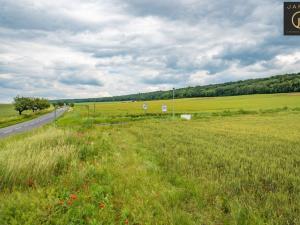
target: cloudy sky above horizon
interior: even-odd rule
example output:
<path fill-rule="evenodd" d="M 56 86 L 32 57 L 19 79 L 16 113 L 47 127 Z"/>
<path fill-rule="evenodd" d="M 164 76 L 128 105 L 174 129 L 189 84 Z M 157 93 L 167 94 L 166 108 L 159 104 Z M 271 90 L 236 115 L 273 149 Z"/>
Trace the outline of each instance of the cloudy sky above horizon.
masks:
<path fill-rule="evenodd" d="M 0 0 L 0 102 L 10 102 L 15 95 L 48 97 L 52 99 L 63 98 L 80 98 L 109 96 L 169 89 L 173 87 L 193 86 L 267 76 L 300 71 L 300 52 L 299 37 L 291 37 L 283 36 L 282 2 L 277 0 L 263 0 L 234 1 L 222 0 L 212 2 L 208 0 L 63 0 L 56 1 L 48 0 Z"/>

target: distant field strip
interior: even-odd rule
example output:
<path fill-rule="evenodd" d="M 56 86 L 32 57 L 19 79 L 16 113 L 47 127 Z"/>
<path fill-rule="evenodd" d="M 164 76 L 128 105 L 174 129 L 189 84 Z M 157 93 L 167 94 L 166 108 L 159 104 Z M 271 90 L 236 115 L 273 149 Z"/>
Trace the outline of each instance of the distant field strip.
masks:
<path fill-rule="evenodd" d="M 295 93 L 291 94 L 281 94 L 259 95 L 241 96 L 225 97 L 203 98 L 199 98 L 177 99 L 174 102 L 174 107 L 176 112 L 211 112 L 227 110 L 238 110 L 242 109 L 247 110 L 262 110 L 278 108 L 285 107 L 300 107 L 300 97 Z M 131 114 L 137 114 L 144 113 L 142 106 L 143 102 L 114 102 L 110 103 L 96 103 L 96 112 L 99 113 L 113 115 L 120 115 L 128 113 Z M 161 113 L 161 108 L 162 104 L 166 104 L 168 106 L 168 110 L 169 114 L 172 110 L 173 100 L 160 100 L 158 101 L 147 101 L 148 107 L 147 113 Z M 81 103 L 81 105 L 90 105 L 90 113 L 93 114 L 93 103 Z M 86 109 L 82 107 L 82 112 Z"/>

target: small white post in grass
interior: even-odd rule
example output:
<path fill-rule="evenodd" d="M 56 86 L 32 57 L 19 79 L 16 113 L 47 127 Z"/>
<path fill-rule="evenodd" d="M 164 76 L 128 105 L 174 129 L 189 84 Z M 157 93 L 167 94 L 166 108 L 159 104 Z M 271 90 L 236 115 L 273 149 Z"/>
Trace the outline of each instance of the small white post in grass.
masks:
<path fill-rule="evenodd" d="M 167 105 L 163 104 L 162 107 L 162 112 L 165 113 L 167 112 Z"/>
<path fill-rule="evenodd" d="M 87 105 L 88 115 L 88 121 L 90 117 L 90 110 L 89 105 Z"/>
<path fill-rule="evenodd" d="M 56 127 L 57 112 L 55 111 L 57 110 L 57 106 L 55 106 L 54 115 L 54 123 Z"/>
<path fill-rule="evenodd" d="M 173 120 L 175 117 L 174 105 L 175 93 L 175 88 L 173 88 L 173 97 L 172 104 L 172 108 Z"/>
<path fill-rule="evenodd" d="M 93 124 L 95 120 L 95 112 L 96 112 L 95 108 L 95 104 L 94 102 L 94 107 L 93 120 Z"/>
<path fill-rule="evenodd" d="M 147 103 L 143 103 L 142 109 L 143 108 L 145 115 L 148 108 L 148 104 Z"/>

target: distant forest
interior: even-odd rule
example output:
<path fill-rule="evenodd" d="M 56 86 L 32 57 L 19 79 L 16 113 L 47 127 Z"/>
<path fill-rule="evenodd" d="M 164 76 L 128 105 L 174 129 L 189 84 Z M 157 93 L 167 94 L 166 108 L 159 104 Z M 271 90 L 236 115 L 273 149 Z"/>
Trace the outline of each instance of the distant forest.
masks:
<path fill-rule="evenodd" d="M 300 73 L 295 74 L 278 75 L 266 78 L 252 79 L 244 80 L 242 81 L 230 82 L 219 84 L 215 84 L 202 86 L 190 87 L 176 89 L 175 94 L 175 98 L 182 98 L 205 97 L 229 96 L 256 94 L 286 93 L 291 92 L 300 92 Z M 95 98 L 81 99 L 70 99 L 58 100 L 56 101 L 72 102 L 76 103 L 85 102 L 100 102 L 123 101 L 139 101 L 152 100 L 167 99 L 171 99 L 173 95 L 171 90 L 167 91 L 159 91 L 144 93 L 132 94 L 120 96 L 108 97 Z"/>

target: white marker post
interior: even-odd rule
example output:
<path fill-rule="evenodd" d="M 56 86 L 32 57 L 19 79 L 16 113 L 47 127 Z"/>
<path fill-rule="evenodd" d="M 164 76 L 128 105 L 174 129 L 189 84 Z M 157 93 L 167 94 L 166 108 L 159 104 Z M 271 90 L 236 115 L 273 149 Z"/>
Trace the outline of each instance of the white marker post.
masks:
<path fill-rule="evenodd" d="M 56 110 L 57 112 L 57 106 L 55 106 L 54 115 L 54 124 L 56 128 L 57 113 Z"/>
<path fill-rule="evenodd" d="M 174 105 L 175 93 L 175 88 L 173 88 L 173 94 L 172 107 L 173 121 L 175 117 Z"/>
<path fill-rule="evenodd" d="M 143 103 L 142 109 L 143 108 L 145 115 L 146 113 L 146 112 L 148 109 L 148 104 L 147 103 Z"/>
<path fill-rule="evenodd" d="M 167 112 L 167 105 L 163 104 L 162 107 L 162 112 L 165 113 Z"/>
<path fill-rule="evenodd" d="M 96 106 L 94 102 L 94 106 L 93 119 L 93 124 L 95 120 L 95 118 Z"/>
<path fill-rule="evenodd" d="M 89 105 L 86 105 L 88 112 L 88 121 L 90 117 L 90 110 Z"/>

